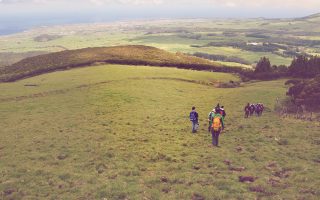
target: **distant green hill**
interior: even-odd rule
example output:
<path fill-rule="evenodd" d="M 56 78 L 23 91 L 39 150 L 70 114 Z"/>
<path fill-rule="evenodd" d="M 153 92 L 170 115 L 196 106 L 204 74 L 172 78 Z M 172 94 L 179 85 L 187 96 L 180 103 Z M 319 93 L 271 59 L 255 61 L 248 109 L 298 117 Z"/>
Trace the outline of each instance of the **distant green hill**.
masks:
<path fill-rule="evenodd" d="M 204 70 L 224 71 L 223 65 L 200 58 L 179 53 L 172 53 L 153 47 L 138 45 L 130 45 L 128 46 L 104 47 L 87 48 L 75 50 L 69 50 L 47 54 L 26 58 L 12 65 L 0 69 L 0 82 L 7 82 L 38 75 L 58 70 L 63 70 L 77 67 L 100 64 L 103 63 L 117 64 L 138 65 L 165 66 L 171 66 L 181 68 Z"/>

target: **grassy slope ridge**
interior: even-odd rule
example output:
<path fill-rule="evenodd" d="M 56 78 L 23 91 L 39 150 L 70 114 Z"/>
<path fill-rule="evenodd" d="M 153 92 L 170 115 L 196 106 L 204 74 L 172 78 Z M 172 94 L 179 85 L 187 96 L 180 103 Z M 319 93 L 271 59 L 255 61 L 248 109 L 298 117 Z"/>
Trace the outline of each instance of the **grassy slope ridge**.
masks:
<path fill-rule="evenodd" d="M 128 46 L 102 47 L 87 48 L 75 50 L 69 50 L 32 57 L 24 59 L 10 66 L 4 67 L 0 72 L 0 81 L 4 82 L 7 81 L 14 81 L 23 78 L 37 75 L 57 70 L 77 67 L 82 66 L 87 66 L 98 62 L 102 62 L 116 64 L 142 65 L 161 66 L 170 66 L 186 68 L 205 69 L 220 67 L 220 64 L 208 61 L 204 59 L 177 53 L 176 54 L 167 52 L 154 47 L 139 45 L 129 45 Z"/>
<path fill-rule="evenodd" d="M 11 99 L 0 102 L 0 117 L 1 121 L 0 138 L 0 199 L 159 199 L 163 200 L 185 199 L 320 199 L 319 186 L 320 161 L 319 148 L 319 123 L 280 118 L 270 111 L 277 97 L 283 98 L 287 89 L 284 85 L 285 80 L 251 83 L 239 88 L 225 89 L 183 81 L 180 79 L 210 82 L 214 80 L 232 80 L 236 78 L 231 74 L 154 67 L 134 66 L 117 66 L 109 65 L 80 68 L 46 74 L 10 83 L 0 83 L 0 99 Z M 220 138 L 220 148 L 209 148 L 211 137 L 207 132 L 207 114 L 218 101 L 227 109 L 226 129 Z M 244 120 L 242 109 L 247 102 L 263 102 L 268 108 L 261 118 L 254 117 Z M 188 114 L 192 105 L 196 105 L 200 118 L 200 129 L 197 135 L 191 135 Z M 256 176 L 254 183 L 239 183 L 239 176 Z M 11 98 L 22 95 L 29 97 L 21 99 Z M 33 87 L 25 87 L 26 83 L 38 85 Z"/>

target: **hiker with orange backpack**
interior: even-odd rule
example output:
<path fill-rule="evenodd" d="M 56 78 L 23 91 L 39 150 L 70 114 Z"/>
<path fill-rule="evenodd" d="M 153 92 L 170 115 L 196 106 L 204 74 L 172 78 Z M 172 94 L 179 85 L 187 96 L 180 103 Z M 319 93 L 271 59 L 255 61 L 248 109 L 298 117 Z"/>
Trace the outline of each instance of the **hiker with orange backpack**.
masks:
<path fill-rule="evenodd" d="M 219 136 L 221 132 L 224 128 L 224 120 L 222 115 L 216 110 L 214 110 L 214 115 L 212 117 L 212 125 L 211 129 L 212 139 L 212 145 L 214 146 L 218 146 L 218 144 Z"/>

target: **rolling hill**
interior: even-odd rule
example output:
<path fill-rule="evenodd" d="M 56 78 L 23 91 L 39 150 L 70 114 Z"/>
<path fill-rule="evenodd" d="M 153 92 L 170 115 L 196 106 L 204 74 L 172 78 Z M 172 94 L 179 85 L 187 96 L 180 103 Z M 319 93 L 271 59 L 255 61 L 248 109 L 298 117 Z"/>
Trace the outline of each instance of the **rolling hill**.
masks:
<path fill-rule="evenodd" d="M 181 53 L 172 53 L 153 47 L 138 45 L 131 45 L 127 46 L 103 47 L 86 48 L 82 49 L 61 51 L 27 58 L 9 66 L 0 69 L 0 82 L 5 82 L 12 81 L 41 74 L 58 70 L 61 70 L 90 65 L 96 65 L 104 63 L 115 64 L 141 65 L 160 66 L 171 66 L 181 68 L 191 69 L 208 70 L 223 71 L 223 68 L 221 64 L 215 63 L 204 59 L 186 55 Z"/>

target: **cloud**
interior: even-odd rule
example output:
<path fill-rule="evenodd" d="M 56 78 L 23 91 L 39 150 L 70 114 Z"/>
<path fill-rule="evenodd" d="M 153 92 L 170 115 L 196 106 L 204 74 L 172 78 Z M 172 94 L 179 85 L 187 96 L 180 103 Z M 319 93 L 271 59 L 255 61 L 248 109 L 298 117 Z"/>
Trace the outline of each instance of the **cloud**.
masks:
<path fill-rule="evenodd" d="M 238 5 L 236 3 L 232 2 L 226 2 L 225 5 L 227 7 L 235 7 Z"/>
<path fill-rule="evenodd" d="M 53 1 L 49 0 L 0 0 L 0 4 L 20 4 L 24 3 L 33 4 L 48 3 Z"/>
<path fill-rule="evenodd" d="M 26 3 L 30 4 L 55 3 L 66 3 L 70 2 L 77 3 L 89 3 L 97 5 L 112 4 L 125 4 L 138 5 L 157 4 L 162 4 L 162 3 L 167 0 L 67 0 L 69 1 L 65 0 L 0 0 L 0 4 L 17 4 Z"/>
<path fill-rule="evenodd" d="M 123 5 L 173 5 L 171 4 L 187 6 L 189 5 L 221 7 L 240 8 L 262 8 L 266 7 L 271 8 L 283 8 L 284 10 L 290 8 L 319 8 L 320 13 L 320 0 L 304 0 L 302 3 L 302 0 L 226 0 L 165 0 L 0 0 L 0 5 L 4 5 L 8 4 L 12 5 L 17 4 L 26 4 L 30 5 L 45 4 L 72 4 L 79 5 L 81 4 L 98 6 L 107 5 L 116 5 L 114 4 Z"/>
<path fill-rule="evenodd" d="M 199 0 L 199 2 L 205 3 L 209 4 L 213 6 L 237 7 L 258 8 L 265 8 L 263 7 L 270 8 L 282 8 L 285 10 L 288 8 L 316 8 L 318 7 L 320 12 L 320 0 L 304 0 L 303 2 L 300 0 L 231 0 L 227 1 L 223 0 Z"/>

